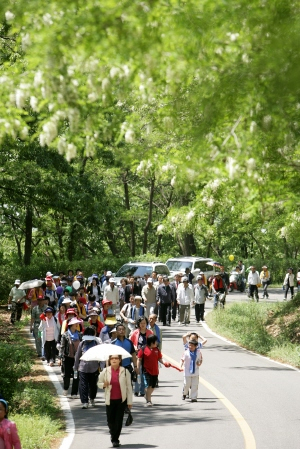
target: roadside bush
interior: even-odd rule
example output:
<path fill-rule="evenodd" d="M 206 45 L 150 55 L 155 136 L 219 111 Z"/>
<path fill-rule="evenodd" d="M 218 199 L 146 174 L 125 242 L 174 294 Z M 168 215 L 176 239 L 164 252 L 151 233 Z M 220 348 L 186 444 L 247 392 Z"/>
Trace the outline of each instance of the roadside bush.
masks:
<path fill-rule="evenodd" d="M 11 400 L 17 386 L 18 379 L 30 371 L 32 360 L 33 351 L 28 347 L 19 343 L 14 343 L 0 342 L 0 356 L 1 364 L 0 387 L 0 394 L 4 396 L 9 401 Z"/>

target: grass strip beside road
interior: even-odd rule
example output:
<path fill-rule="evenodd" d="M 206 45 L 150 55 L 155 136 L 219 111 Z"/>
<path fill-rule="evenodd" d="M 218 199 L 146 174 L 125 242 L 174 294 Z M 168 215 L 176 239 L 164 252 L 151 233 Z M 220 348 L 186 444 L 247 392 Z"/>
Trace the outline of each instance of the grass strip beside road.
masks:
<path fill-rule="evenodd" d="M 299 347 L 300 339 L 300 293 L 292 300 L 287 302 L 269 303 L 261 302 L 257 303 L 252 301 L 244 303 L 227 304 L 224 310 L 214 310 L 206 316 L 207 323 L 212 330 L 217 333 L 245 348 L 278 361 L 300 368 L 300 351 Z"/>
<path fill-rule="evenodd" d="M 0 359 L 6 362 L 1 365 L 0 392 L 9 402 L 9 419 L 15 421 L 18 429 L 22 447 L 26 449 L 55 449 L 64 435 L 65 423 L 56 392 L 45 371 L 40 360 L 36 356 L 28 337 L 28 331 L 24 329 L 29 323 L 29 317 L 24 317 L 21 322 L 12 326 L 9 321 L 9 315 L 6 311 L 0 310 Z"/>

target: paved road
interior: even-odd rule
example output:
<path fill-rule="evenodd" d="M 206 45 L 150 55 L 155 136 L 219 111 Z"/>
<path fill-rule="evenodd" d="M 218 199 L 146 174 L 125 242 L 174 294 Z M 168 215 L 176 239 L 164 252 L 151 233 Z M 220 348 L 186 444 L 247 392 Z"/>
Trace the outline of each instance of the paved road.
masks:
<path fill-rule="evenodd" d="M 200 331 L 209 341 L 203 350 L 204 361 L 201 367 L 201 374 L 197 404 L 182 400 L 182 373 L 170 368 L 162 368 L 160 376 L 160 388 L 156 390 L 153 399 L 154 405 L 152 409 L 144 408 L 144 398 L 135 398 L 133 410 L 134 424 L 128 428 L 124 427 L 121 437 L 122 448 L 169 448 L 176 449 L 204 447 L 208 449 L 300 449 L 300 372 L 250 353 L 213 335 L 205 327 L 197 325 L 192 315 L 191 324 L 185 328 L 173 322 L 171 328 L 164 328 L 163 351 L 169 359 L 179 361 L 182 352 L 181 335 L 187 329 Z M 111 447 L 106 425 L 103 393 L 99 391 L 95 407 L 83 411 L 79 400 L 69 400 L 76 425 L 76 435 L 70 449 L 81 449 L 91 447 Z M 247 296 L 234 293 L 228 297 L 228 302 L 238 300 L 247 301 Z M 270 301 L 282 300 L 282 291 L 278 289 L 270 294 Z M 209 302 L 206 309 L 212 308 Z M 59 373 L 57 366 L 54 371 Z"/>

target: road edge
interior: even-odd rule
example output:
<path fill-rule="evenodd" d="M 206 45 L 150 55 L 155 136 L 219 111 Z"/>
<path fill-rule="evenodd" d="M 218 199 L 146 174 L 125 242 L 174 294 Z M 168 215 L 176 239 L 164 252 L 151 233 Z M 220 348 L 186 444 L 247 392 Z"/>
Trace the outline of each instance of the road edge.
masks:
<path fill-rule="evenodd" d="M 275 360 L 271 358 L 255 352 L 243 347 L 236 343 L 218 334 L 211 329 L 205 321 L 201 323 L 204 329 L 212 335 L 218 338 L 227 343 L 240 348 L 241 349 L 251 354 L 259 357 L 272 362 L 281 366 L 283 366 L 300 373 L 300 369 L 297 368 L 291 365 L 280 362 Z"/>

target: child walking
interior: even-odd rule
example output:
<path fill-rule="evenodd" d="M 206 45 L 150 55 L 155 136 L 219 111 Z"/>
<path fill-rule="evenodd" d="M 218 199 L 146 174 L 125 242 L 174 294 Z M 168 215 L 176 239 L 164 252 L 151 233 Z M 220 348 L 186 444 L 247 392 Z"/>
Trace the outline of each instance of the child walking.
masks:
<path fill-rule="evenodd" d="M 181 368 L 184 367 L 184 376 L 183 395 L 182 399 L 185 400 L 188 393 L 191 388 L 191 402 L 197 402 L 198 387 L 199 379 L 199 368 L 202 362 L 202 355 L 200 350 L 198 347 L 198 340 L 190 340 L 188 343 L 188 348 L 185 350 L 181 359 Z"/>
<path fill-rule="evenodd" d="M 0 447 L 6 449 L 21 449 L 21 445 L 17 430 L 15 423 L 7 419 L 8 417 L 8 405 L 6 401 L 2 398 L 0 398 Z"/>

